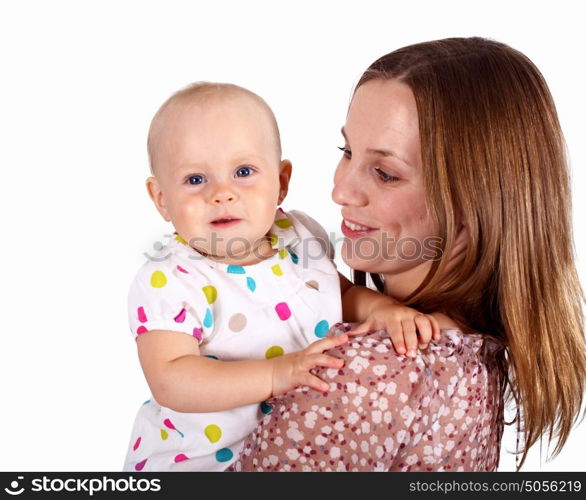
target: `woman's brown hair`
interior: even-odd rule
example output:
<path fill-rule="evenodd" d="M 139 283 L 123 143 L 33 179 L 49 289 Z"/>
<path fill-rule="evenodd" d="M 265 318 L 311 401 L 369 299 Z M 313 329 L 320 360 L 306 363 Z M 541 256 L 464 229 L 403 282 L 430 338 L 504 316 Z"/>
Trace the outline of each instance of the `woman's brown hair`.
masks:
<path fill-rule="evenodd" d="M 498 339 L 504 348 L 497 354 L 503 398 L 515 398 L 521 411 L 524 447 L 518 469 L 522 466 L 529 449 L 541 436 L 558 440 L 552 456 L 558 455 L 579 415 L 586 381 L 586 350 L 584 338 L 583 295 L 575 268 L 572 235 L 570 182 L 564 141 L 551 95 L 542 74 L 525 55 L 502 43 L 480 38 L 453 38 L 411 45 L 383 56 L 366 69 L 356 88 L 373 79 L 396 79 L 410 86 L 417 104 L 423 170 L 430 213 L 438 225 L 444 255 L 450 255 L 460 227 L 465 226 L 470 237 L 462 264 L 446 272 L 447 259 L 435 260 L 424 282 L 405 302 L 424 312 L 442 311 L 472 330 Z M 356 272 L 355 279 L 363 282 L 364 276 Z"/>

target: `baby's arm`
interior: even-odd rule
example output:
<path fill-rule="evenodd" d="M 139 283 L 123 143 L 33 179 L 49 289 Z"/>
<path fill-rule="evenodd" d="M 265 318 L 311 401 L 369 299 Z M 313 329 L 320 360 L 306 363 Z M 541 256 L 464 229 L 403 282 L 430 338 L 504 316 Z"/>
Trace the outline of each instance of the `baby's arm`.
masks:
<path fill-rule="evenodd" d="M 262 401 L 301 385 L 305 385 L 321 391 L 328 390 L 329 385 L 310 373 L 310 369 L 318 366 L 340 368 L 344 362 L 322 352 L 347 341 L 347 336 L 328 337 L 313 343 L 304 350 L 266 360 L 220 361 L 201 356 L 197 340 L 180 332 L 161 330 L 154 330 L 138 335 L 137 340 L 140 363 L 154 398 L 161 405 L 180 412 L 206 412 L 219 411 Z"/>
<path fill-rule="evenodd" d="M 406 354 L 411 357 L 415 356 L 417 347 L 425 348 L 431 339 L 439 340 L 439 325 L 433 316 L 420 313 L 414 309 L 405 306 L 396 300 L 386 295 L 376 292 L 365 287 L 352 284 L 346 277 L 339 273 L 342 298 L 343 319 L 347 322 L 362 322 L 362 324 L 349 334 L 354 335 L 380 329 L 386 330 L 389 335 L 398 354 Z"/>

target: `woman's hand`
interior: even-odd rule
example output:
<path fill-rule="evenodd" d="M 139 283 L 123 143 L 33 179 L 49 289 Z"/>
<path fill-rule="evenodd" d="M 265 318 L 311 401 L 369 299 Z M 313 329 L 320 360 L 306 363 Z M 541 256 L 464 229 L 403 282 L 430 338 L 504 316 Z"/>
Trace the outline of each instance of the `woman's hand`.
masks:
<path fill-rule="evenodd" d="M 272 383 L 272 396 L 276 396 L 287 392 L 299 386 L 306 386 L 322 392 L 329 391 L 329 384 L 309 372 L 313 368 L 319 366 L 340 369 L 344 364 L 343 360 L 333 357 L 322 352 L 347 342 L 349 337 L 344 334 L 319 340 L 311 344 L 306 348 L 300 351 L 283 355 L 270 360 L 273 364 Z"/>
<path fill-rule="evenodd" d="M 377 330 L 385 330 L 391 339 L 396 352 L 400 354 L 404 354 L 412 358 L 416 356 L 416 348 L 425 349 L 432 339 L 436 341 L 440 340 L 440 328 L 438 322 L 433 316 L 421 313 L 414 309 L 397 303 L 388 297 L 381 297 L 373 306 L 366 320 L 353 330 L 346 334 L 350 336 L 354 336 Z"/>

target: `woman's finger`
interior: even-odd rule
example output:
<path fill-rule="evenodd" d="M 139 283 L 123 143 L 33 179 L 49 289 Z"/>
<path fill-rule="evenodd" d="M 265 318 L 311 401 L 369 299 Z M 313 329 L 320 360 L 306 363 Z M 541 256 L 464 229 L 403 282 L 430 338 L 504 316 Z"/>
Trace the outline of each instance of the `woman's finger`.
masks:
<path fill-rule="evenodd" d="M 431 341 L 433 332 L 432 329 L 432 325 L 428 317 L 424 315 L 417 315 L 414 320 L 417 328 L 419 348 L 424 349 L 426 348 L 428 343 Z"/>
<path fill-rule="evenodd" d="M 438 342 L 441 338 L 440 331 L 440 327 L 439 323 L 436 318 L 432 315 L 428 315 L 432 324 L 433 328 L 433 339 Z"/>
<path fill-rule="evenodd" d="M 402 326 L 400 322 L 396 321 L 397 322 L 389 322 L 386 327 L 386 331 L 392 342 L 396 352 L 401 355 L 405 354 L 407 349 L 406 350 L 404 339 Z"/>
<path fill-rule="evenodd" d="M 407 350 L 406 355 L 411 358 L 416 356 L 416 351 L 418 342 L 416 330 L 415 322 L 411 320 L 404 320 L 401 322 L 405 344 Z"/>

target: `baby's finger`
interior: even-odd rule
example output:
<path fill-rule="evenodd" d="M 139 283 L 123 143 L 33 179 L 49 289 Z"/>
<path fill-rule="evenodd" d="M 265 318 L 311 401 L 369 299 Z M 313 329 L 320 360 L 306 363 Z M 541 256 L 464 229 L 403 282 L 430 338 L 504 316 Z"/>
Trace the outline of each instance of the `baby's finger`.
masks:
<path fill-rule="evenodd" d="M 316 376 L 311 374 L 309 372 L 303 377 L 300 385 L 305 385 L 316 390 L 320 392 L 327 392 L 330 388 L 329 384 L 325 382 Z"/>
<path fill-rule="evenodd" d="M 415 317 L 414 321 L 419 335 L 419 347 L 424 350 L 427 346 L 427 345 L 431 340 L 433 332 L 431 323 L 427 316 L 423 315 L 420 315 Z"/>
<path fill-rule="evenodd" d="M 345 333 L 350 337 L 351 336 L 355 336 L 367 333 L 373 329 L 373 325 L 372 322 L 367 320 L 362 323 L 353 329 Z"/>
<path fill-rule="evenodd" d="M 412 358 L 416 356 L 416 351 L 418 342 L 415 324 L 415 322 L 411 320 L 403 320 L 401 323 L 402 325 L 405 344 L 407 350 L 406 355 Z"/>
<path fill-rule="evenodd" d="M 309 354 L 320 353 L 347 342 L 348 338 L 347 334 L 336 335 L 338 336 L 328 337 L 325 338 L 312 343 L 304 350 Z"/>
<path fill-rule="evenodd" d="M 325 354 L 314 354 L 308 358 L 308 364 L 309 362 L 308 370 L 314 367 L 318 367 L 341 368 L 344 364 L 344 360 Z"/>

